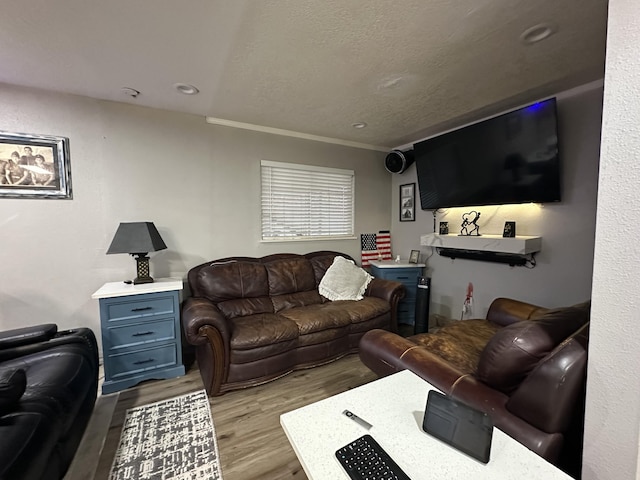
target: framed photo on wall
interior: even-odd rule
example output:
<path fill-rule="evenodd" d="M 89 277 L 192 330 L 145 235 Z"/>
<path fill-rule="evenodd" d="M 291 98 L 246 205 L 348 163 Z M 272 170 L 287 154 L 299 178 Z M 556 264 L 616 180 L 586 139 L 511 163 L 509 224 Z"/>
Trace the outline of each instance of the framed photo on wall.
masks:
<path fill-rule="evenodd" d="M 415 221 L 415 183 L 408 184 L 400 185 L 400 199 L 399 203 L 400 207 L 400 222 Z"/>
<path fill-rule="evenodd" d="M 0 132 L 0 197 L 17 198 L 35 198 L 72 199 L 71 176 L 69 158 L 69 145 L 68 138 L 55 136 Z"/>

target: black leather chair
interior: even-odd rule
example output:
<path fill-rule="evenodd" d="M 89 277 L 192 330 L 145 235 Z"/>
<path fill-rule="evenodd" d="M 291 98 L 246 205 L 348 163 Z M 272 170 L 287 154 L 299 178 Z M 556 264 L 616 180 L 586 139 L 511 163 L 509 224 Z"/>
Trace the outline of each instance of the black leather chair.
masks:
<path fill-rule="evenodd" d="M 61 479 L 65 474 L 74 456 L 92 412 L 96 400 L 98 383 L 98 352 L 96 340 L 92 330 L 85 328 L 58 332 L 56 324 L 45 324 L 36 326 L 0 332 L 0 480 L 24 480 Z"/>

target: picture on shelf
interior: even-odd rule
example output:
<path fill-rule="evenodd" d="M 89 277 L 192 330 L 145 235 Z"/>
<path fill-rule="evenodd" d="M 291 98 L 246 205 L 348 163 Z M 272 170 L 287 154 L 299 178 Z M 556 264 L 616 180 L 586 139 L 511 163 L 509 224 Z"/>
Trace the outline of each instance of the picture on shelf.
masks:
<path fill-rule="evenodd" d="M 411 250 L 411 252 L 409 258 L 409 263 L 417 264 L 419 261 L 420 251 L 418 250 Z"/>
<path fill-rule="evenodd" d="M 399 203 L 400 207 L 400 222 L 411 221 L 415 221 L 415 183 L 400 185 L 400 199 Z"/>

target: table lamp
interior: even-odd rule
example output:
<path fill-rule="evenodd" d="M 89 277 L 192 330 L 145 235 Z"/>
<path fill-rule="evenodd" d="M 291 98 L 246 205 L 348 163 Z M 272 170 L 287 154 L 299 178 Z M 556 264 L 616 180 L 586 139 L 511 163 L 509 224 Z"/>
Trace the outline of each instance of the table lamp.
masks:
<path fill-rule="evenodd" d="M 132 222 L 130 223 L 120 223 L 111 244 L 108 249 L 107 254 L 114 254 L 127 253 L 135 256 L 137 264 L 137 277 L 133 281 L 134 284 L 150 283 L 154 282 L 153 278 L 149 275 L 149 258 L 146 254 L 149 252 L 162 250 L 167 248 L 158 231 L 152 222 Z"/>

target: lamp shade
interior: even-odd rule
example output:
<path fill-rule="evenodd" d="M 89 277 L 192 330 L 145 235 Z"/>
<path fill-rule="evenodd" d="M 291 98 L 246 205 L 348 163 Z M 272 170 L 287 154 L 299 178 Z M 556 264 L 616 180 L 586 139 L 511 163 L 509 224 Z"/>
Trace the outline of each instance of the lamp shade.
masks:
<path fill-rule="evenodd" d="M 153 222 L 132 222 L 130 223 L 120 223 L 111 244 L 108 249 L 107 254 L 119 254 L 123 253 L 138 254 L 162 250 L 167 248 L 167 247 L 160 235 Z"/>

